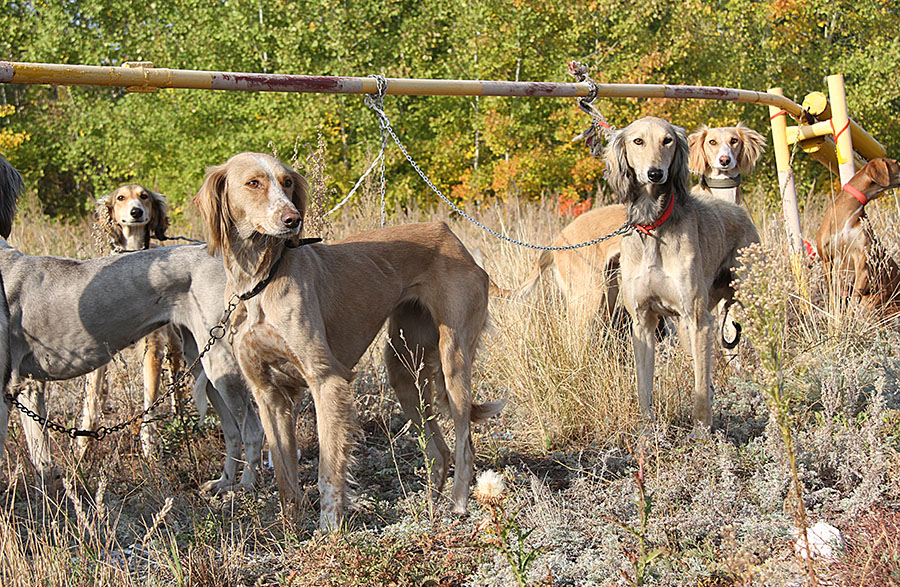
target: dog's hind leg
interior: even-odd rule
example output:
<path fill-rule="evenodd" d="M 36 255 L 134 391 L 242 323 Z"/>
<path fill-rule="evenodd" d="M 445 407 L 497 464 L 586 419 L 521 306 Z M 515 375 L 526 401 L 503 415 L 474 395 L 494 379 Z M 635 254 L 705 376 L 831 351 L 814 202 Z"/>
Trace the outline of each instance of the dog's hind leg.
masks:
<path fill-rule="evenodd" d="M 443 385 L 443 381 L 436 381 L 435 377 L 443 377 L 438 368 L 439 362 L 435 346 L 437 333 L 432 324 L 430 316 L 423 315 L 421 319 L 426 320 L 430 336 L 423 337 L 422 324 L 409 319 L 409 312 L 403 312 L 401 316 L 393 315 L 389 325 L 389 341 L 385 350 L 385 361 L 391 386 L 394 390 L 405 414 L 419 434 L 424 434 L 426 439 L 426 453 L 431 462 L 430 469 L 430 479 L 433 492 L 440 493 L 448 475 L 450 451 L 443 437 L 433 409 L 433 389 L 435 384 Z"/>

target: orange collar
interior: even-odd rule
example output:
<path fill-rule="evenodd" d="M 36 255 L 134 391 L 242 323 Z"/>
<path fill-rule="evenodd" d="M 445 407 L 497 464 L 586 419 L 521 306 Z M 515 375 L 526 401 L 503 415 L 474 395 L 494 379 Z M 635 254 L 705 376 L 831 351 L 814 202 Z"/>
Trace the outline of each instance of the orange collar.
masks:
<path fill-rule="evenodd" d="M 652 231 L 658 228 L 669 219 L 674 209 L 675 197 L 674 191 L 670 194 L 668 203 L 665 209 L 659 218 L 651 224 L 646 225 L 636 224 L 631 225 L 642 234 L 650 235 Z"/>
<path fill-rule="evenodd" d="M 852 186 L 849 183 L 842 186 L 842 190 L 852 195 L 864 206 L 868 203 L 869 199 L 863 192 Z"/>

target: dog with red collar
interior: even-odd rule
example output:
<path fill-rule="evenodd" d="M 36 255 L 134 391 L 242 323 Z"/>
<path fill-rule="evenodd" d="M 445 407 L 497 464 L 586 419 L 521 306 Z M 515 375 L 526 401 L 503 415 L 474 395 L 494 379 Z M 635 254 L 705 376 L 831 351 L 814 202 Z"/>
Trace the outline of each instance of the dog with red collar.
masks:
<path fill-rule="evenodd" d="M 877 240 L 868 222 L 862 222 L 866 217 L 865 206 L 889 189 L 900 187 L 900 165 L 895 159 L 879 158 L 869 162 L 844 185 L 827 210 L 823 221 L 816 235 L 817 250 L 824 263 L 830 286 L 837 288 L 843 297 L 859 300 L 874 311 L 895 314 L 900 311 L 900 267 Z"/>

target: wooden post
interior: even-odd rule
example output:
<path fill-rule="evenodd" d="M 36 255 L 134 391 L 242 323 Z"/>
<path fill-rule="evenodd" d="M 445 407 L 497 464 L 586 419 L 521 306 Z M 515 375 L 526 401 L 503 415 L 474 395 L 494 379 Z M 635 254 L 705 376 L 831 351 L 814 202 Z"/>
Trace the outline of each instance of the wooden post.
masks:
<path fill-rule="evenodd" d="M 837 74 L 827 77 L 832 116 L 831 121 L 836 147 L 841 183 L 845 184 L 856 174 L 853 158 L 853 148 L 851 136 L 849 129 L 850 124 L 847 106 L 843 75 Z"/>
<path fill-rule="evenodd" d="M 774 149 L 785 224 L 792 252 L 798 254 L 803 252 L 803 247 L 795 183 L 790 160 L 790 151 L 788 146 L 786 133 L 787 127 L 787 112 L 775 106 L 769 106 L 769 110 L 773 137 L 772 144 Z M 782 88 L 770 88 L 767 93 L 783 96 Z"/>

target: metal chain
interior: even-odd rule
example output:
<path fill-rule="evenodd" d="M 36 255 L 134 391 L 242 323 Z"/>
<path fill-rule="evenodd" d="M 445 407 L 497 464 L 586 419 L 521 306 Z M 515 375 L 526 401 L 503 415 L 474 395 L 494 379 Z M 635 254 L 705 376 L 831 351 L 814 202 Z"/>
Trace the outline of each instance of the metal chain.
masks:
<path fill-rule="evenodd" d="M 389 122 L 384 112 L 383 99 L 387 90 L 387 81 L 385 77 L 377 74 L 369 76 L 376 80 L 377 90 L 377 94 L 368 94 L 364 99 L 365 104 L 378 113 L 380 113 L 379 118 L 381 141 L 381 145 L 379 158 L 380 184 L 380 197 L 381 227 L 384 228 L 386 224 L 386 192 L 385 169 L 385 158 L 384 156 L 387 144 L 387 131 L 389 128 Z"/>
<path fill-rule="evenodd" d="M 382 127 L 392 138 L 407 160 L 421 178 L 430 188 L 436 194 L 456 213 L 481 229 L 498 238 L 519 246 L 533 249 L 551 251 L 576 249 L 596 244 L 617 236 L 627 234 L 633 230 L 633 225 L 626 221 L 623 225 L 613 232 L 600 237 L 576 244 L 560 246 L 545 246 L 521 241 L 499 232 L 485 225 L 471 216 L 455 204 L 437 188 L 412 158 L 394 131 L 384 111 L 375 104 L 367 101 L 367 105 L 374 110 L 379 117 Z"/>
<path fill-rule="evenodd" d="M 149 414 L 180 387 L 185 377 L 194 369 L 215 343 L 226 335 L 227 331 L 225 326 L 240 302 L 238 295 L 233 295 L 229 301 L 221 320 L 209 330 L 210 338 L 196 358 L 169 386 L 165 393 L 161 395 L 148 407 L 128 420 L 111 427 L 101 426 L 95 430 L 84 430 L 73 427 L 67 427 L 35 412 L 20 402 L 17 397 L 7 391 L 5 395 L 6 401 L 43 427 L 66 435 L 71 438 L 86 437 L 101 440 L 107 436 L 125 429 L 131 426 Z M 147 423 L 164 419 L 160 417 L 146 421 Z"/>
<path fill-rule="evenodd" d="M 387 138 L 383 126 L 381 132 L 381 144 L 379 153 L 372 161 L 369 167 L 359 178 L 356 183 L 347 195 L 337 204 L 323 216 L 329 216 L 345 205 L 352 197 L 365 179 L 380 162 L 380 187 L 382 227 L 384 227 L 386 218 L 385 213 L 385 195 L 386 191 L 385 172 L 385 151 L 387 143 Z M 387 89 L 387 83 L 385 77 L 378 75 L 372 75 L 376 80 L 378 90 L 378 94 L 366 95 L 364 100 L 367 105 L 371 103 L 378 106 L 379 110 L 383 110 L 383 98 Z"/>

